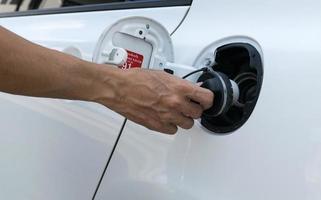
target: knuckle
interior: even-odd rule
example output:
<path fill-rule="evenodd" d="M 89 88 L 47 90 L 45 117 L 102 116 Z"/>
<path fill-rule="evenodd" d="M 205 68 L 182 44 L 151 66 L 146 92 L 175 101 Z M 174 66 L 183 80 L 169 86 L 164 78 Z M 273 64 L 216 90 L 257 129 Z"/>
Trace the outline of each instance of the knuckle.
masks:
<path fill-rule="evenodd" d="M 193 89 L 193 85 L 187 81 L 185 80 L 179 79 L 176 84 L 176 90 L 177 90 L 181 92 L 185 92 L 189 91 Z"/>
<path fill-rule="evenodd" d="M 201 105 L 196 111 L 196 117 L 199 118 L 201 117 L 203 113 L 203 108 L 202 110 Z"/>
<path fill-rule="evenodd" d="M 160 118 L 159 116 L 161 122 L 166 123 L 172 120 L 172 118 L 173 118 L 171 113 L 168 112 L 160 114 Z"/>
<path fill-rule="evenodd" d="M 195 104 L 196 105 L 191 105 L 191 107 L 193 107 L 188 114 L 188 116 L 194 118 L 192 119 L 196 119 L 200 118 L 203 112 L 203 108 L 199 105 Z"/>
<path fill-rule="evenodd" d="M 177 89 L 181 91 L 185 91 L 188 87 L 186 83 L 185 82 L 181 82 L 177 85 Z"/>
<path fill-rule="evenodd" d="M 179 98 L 178 97 L 174 97 L 170 100 L 169 104 L 170 108 L 176 108 L 180 106 L 181 102 Z"/>
<path fill-rule="evenodd" d="M 199 87 L 193 87 L 193 89 L 191 91 L 191 95 L 195 97 L 200 95 L 200 89 L 203 89 Z"/>
<path fill-rule="evenodd" d="M 202 109 L 197 109 L 194 114 L 193 117 L 195 119 L 197 119 L 201 117 L 203 112 Z"/>

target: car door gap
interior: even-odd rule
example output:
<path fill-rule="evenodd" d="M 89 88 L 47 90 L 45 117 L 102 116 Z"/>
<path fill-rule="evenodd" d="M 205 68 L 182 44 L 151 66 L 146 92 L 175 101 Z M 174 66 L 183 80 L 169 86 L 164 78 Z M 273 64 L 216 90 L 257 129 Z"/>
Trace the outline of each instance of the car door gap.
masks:
<path fill-rule="evenodd" d="M 96 188 L 94 194 L 92 198 L 92 200 L 94 200 L 100 187 L 102 181 L 105 175 L 110 162 L 119 141 L 122 134 L 124 128 L 127 121 L 127 119 L 126 117 L 123 123 L 119 134 L 116 140 L 110 155 L 108 159 L 102 174 L 100 178 Z"/>

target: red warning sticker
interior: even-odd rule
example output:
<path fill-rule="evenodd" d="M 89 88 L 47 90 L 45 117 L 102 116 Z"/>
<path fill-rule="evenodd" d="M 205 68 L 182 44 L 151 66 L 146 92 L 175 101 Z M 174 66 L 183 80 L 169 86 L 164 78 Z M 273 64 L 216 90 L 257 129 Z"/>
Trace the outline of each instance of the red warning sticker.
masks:
<path fill-rule="evenodd" d="M 143 61 L 144 57 L 144 56 L 134 52 L 130 51 L 126 49 L 128 56 L 127 60 L 126 61 L 121 68 L 124 69 L 137 68 L 141 68 L 142 66 Z"/>

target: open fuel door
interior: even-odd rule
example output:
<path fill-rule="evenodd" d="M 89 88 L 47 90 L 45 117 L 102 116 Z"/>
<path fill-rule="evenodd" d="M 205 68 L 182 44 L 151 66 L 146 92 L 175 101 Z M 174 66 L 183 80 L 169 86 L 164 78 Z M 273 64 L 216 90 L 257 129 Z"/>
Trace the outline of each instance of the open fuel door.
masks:
<path fill-rule="evenodd" d="M 131 17 L 129 18 L 125 18 L 108 27 L 101 35 L 95 50 L 93 58 L 93 61 L 99 63 L 105 63 L 118 64 L 120 68 L 126 69 L 133 68 L 149 68 L 162 70 L 167 62 L 173 62 L 174 58 L 173 47 L 170 36 L 165 27 L 156 21 L 145 17 Z M 124 56 L 122 50 L 126 51 Z"/>
<path fill-rule="evenodd" d="M 212 108 L 204 111 L 201 119 L 197 120 L 193 128 L 187 131 L 192 134 L 180 134 L 181 129 L 176 136 L 172 136 L 156 133 L 132 122 L 128 121 L 123 129 L 122 134 L 112 157 L 109 163 L 107 172 L 102 180 L 95 200 L 112 199 L 196 199 L 185 191 L 184 184 L 189 186 L 190 182 L 184 181 L 185 173 L 191 177 L 193 182 L 194 175 L 199 173 L 184 171 L 190 165 L 198 165 L 192 159 L 188 165 L 189 158 L 195 154 L 195 160 L 200 159 L 199 162 L 205 163 L 204 168 L 211 167 L 210 159 L 202 160 L 202 155 L 212 156 L 212 152 L 207 153 L 206 140 L 198 140 L 198 137 L 207 137 L 211 140 L 217 139 L 217 135 L 224 135 L 233 133 L 246 123 L 254 108 L 259 95 L 263 76 L 263 67 L 259 45 L 255 41 L 245 37 L 237 37 L 225 38 L 209 45 L 196 57 L 193 65 L 185 65 L 174 60 L 172 40 L 165 28 L 155 21 L 145 18 L 135 17 L 122 19 L 104 31 L 95 50 L 94 61 L 100 63 L 119 63 L 121 68 L 127 69 L 136 67 L 171 71 L 175 76 L 187 78 L 193 83 L 200 82 L 205 83 L 212 87 L 206 87 L 215 93 L 215 100 Z M 179 49 L 178 54 L 185 53 L 186 49 L 178 47 L 187 41 L 191 43 L 196 41 L 186 39 L 182 41 L 175 40 L 175 49 Z M 195 151 L 191 152 L 192 145 L 195 145 Z M 200 153 L 199 148 L 205 148 L 204 152 Z M 127 57 L 121 56 L 126 53 Z M 210 169 L 203 172 L 210 172 Z"/>

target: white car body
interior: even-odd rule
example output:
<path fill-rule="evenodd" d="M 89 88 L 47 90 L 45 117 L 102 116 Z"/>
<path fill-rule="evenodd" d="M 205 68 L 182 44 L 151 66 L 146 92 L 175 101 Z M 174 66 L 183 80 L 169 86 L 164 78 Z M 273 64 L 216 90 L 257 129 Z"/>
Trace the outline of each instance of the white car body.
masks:
<path fill-rule="evenodd" d="M 184 5 L 92 11 L 4 17 L 0 18 L 0 24 L 27 39 L 47 47 L 56 49 L 92 61 L 99 37 L 111 25 L 124 18 L 139 16 L 157 21 L 170 32 L 176 63 L 193 66 L 200 63 L 208 49 L 235 42 L 246 42 L 255 47 L 261 56 L 264 75 L 259 99 L 249 119 L 239 128 L 226 135 L 215 134 L 203 127 L 199 120 L 191 130 L 181 130 L 174 136 L 156 133 L 125 119 L 107 108 L 94 103 L 24 97 L 5 94 L 0 94 L 0 199 L 61 200 L 145 199 L 228 200 L 321 200 L 321 194 L 321 112 L 321 107 L 318 103 L 321 98 L 321 93 L 317 91 L 321 86 L 320 74 L 321 60 L 321 2 L 317 0 L 303 1 L 283 0 L 257 1 L 253 0 L 239 1 L 193 0 L 192 5 Z"/>

